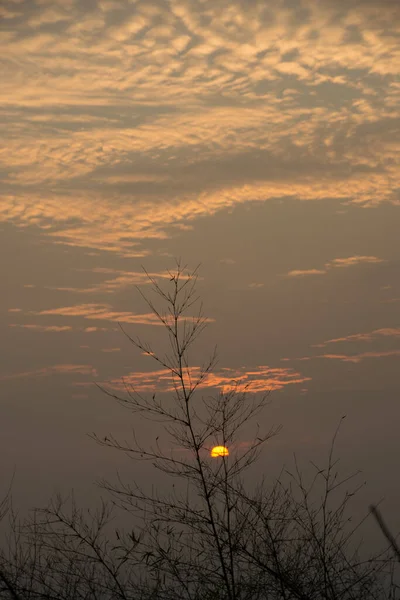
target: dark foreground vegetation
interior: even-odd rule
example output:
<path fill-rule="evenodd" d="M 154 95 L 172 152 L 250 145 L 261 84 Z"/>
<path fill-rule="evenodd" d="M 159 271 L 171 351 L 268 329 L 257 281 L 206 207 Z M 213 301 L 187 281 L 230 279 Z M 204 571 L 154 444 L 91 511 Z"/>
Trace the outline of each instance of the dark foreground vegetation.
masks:
<path fill-rule="evenodd" d="M 0 555 L 0 599 L 97 600 L 308 600 L 397 599 L 395 576 L 396 558 L 391 546 L 369 558 L 357 545 L 363 521 L 354 523 L 349 512 L 349 502 L 358 489 L 355 478 L 339 475 L 334 454 L 335 434 L 325 466 L 315 465 L 314 477 L 306 479 L 295 462 L 292 472 L 282 471 L 279 478 L 252 485 L 249 470 L 277 429 L 261 432 L 256 424 L 268 401 L 267 397 L 251 393 L 234 382 L 230 388 L 213 397 L 204 394 L 203 383 L 212 371 L 216 360 L 215 353 L 201 369 L 190 367 L 189 352 L 206 324 L 196 293 L 197 271 L 189 273 L 179 264 L 165 287 L 149 276 L 155 295 L 143 297 L 163 326 L 169 343 L 169 352 L 165 355 L 156 351 L 146 343 L 125 333 L 134 345 L 169 372 L 173 388 L 168 400 L 166 394 L 143 394 L 128 385 L 120 392 L 110 387 L 102 390 L 132 411 L 136 428 L 142 418 L 162 422 L 164 435 L 144 448 L 135 436 L 129 446 L 110 436 L 94 439 L 100 444 L 116 448 L 162 472 L 172 480 L 169 488 L 149 494 L 133 482 L 101 483 L 110 495 L 110 501 L 93 512 L 81 510 L 73 502 L 55 498 L 47 508 L 33 511 L 30 517 L 21 521 L 14 515 L 7 494 L 0 508 L 0 516 L 6 524 L 7 538 Z M 124 531 L 113 528 L 112 517 L 121 511 L 130 516 L 134 527 Z M 210 459 L 210 448 L 216 445 L 230 448 L 230 455 Z M 249 425 L 254 425 L 252 442 L 241 446 L 244 429 L 248 440 Z"/>

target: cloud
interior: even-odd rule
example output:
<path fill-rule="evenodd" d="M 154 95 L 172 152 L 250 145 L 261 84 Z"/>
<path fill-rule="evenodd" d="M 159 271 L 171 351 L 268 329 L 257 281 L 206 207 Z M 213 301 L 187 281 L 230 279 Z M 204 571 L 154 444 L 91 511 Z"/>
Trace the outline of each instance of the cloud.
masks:
<path fill-rule="evenodd" d="M 400 171 L 398 138 L 400 53 L 396 33 L 400 8 L 388 2 L 332 3 L 275 2 L 273 12 L 264 1 L 252 1 L 251 10 L 241 0 L 194 3 L 190 0 L 119 3 L 104 1 L 83 9 L 83 3 L 23 1 L 1 9 L 9 31 L 0 32 L 0 48 L 4 61 L 0 91 L 0 119 L 7 123 L 0 147 L 0 165 L 4 189 L 0 202 L 0 221 L 9 221 L 18 226 L 36 226 L 52 241 L 132 256 L 145 256 L 147 239 L 170 237 L 173 226 L 190 225 L 192 221 L 242 203 L 280 197 L 310 200 L 332 198 L 365 206 L 388 202 L 399 204 Z"/>
<path fill-rule="evenodd" d="M 364 342 L 371 342 L 381 336 L 386 337 L 400 337 L 400 328 L 380 328 L 367 333 L 362 333 L 352 334 L 347 336 L 329 339 L 319 344 L 314 344 L 313 347 L 324 347 L 330 344 L 335 343 L 359 341 Z"/>
<path fill-rule="evenodd" d="M 336 354 L 323 354 L 314 358 L 321 358 L 337 360 L 341 361 L 346 362 L 358 363 L 365 359 L 370 358 L 382 358 L 396 356 L 400 356 L 400 350 L 390 350 L 392 351 L 372 352 L 366 352 L 354 355 Z"/>
<path fill-rule="evenodd" d="M 307 270 L 292 270 L 287 273 L 287 277 L 300 277 L 312 275 L 319 275 L 324 274 L 327 272 L 325 270 L 313 269 L 309 269 Z"/>
<path fill-rule="evenodd" d="M 0 380 L 4 381 L 8 380 L 26 378 L 32 378 L 50 376 L 56 374 L 88 375 L 95 377 L 98 375 L 96 370 L 91 365 L 57 364 L 56 365 L 44 367 L 40 369 L 31 370 L 17 373 L 0 375 Z"/>
<path fill-rule="evenodd" d="M 307 361 L 315 359 L 323 359 L 338 360 L 344 362 L 359 363 L 366 359 L 373 358 L 384 358 L 391 357 L 400 356 L 400 350 L 390 350 L 386 351 L 373 351 L 365 352 L 357 354 L 350 355 L 344 354 L 338 354 L 328 353 L 319 355 L 311 356 L 307 356 L 295 358 L 282 358 L 281 361 Z"/>
<path fill-rule="evenodd" d="M 343 258 L 338 258 L 334 259 L 328 263 L 327 263 L 326 267 L 340 267 L 338 268 L 354 266 L 360 264 L 374 264 L 383 262 L 383 259 L 373 256 L 362 256 L 356 255 L 351 257 Z"/>
<path fill-rule="evenodd" d="M 112 293 L 130 286 L 146 285 L 150 284 L 149 276 L 154 279 L 171 279 L 170 273 L 166 271 L 160 272 L 151 272 L 147 274 L 143 271 L 135 272 L 98 267 L 93 269 L 78 269 L 78 271 L 84 271 L 96 274 L 114 274 L 115 276 L 102 282 L 86 287 L 76 288 L 78 287 L 52 287 L 48 288 L 60 291 L 65 291 L 77 293 Z"/>
<path fill-rule="evenodd" d="M 362 264 L 375 264 L 384 262 L 384 260 L 374 256 L 366 256 L 354 255 L 354 256 L 343 258 L 336 258 L 326 263 L 325 264 L 325 269 L 298 269 L 289 271 L 285 276 L 288 277 L 302 277 L 312 275 L 323 275 L 327 273 L 330 268 L 345 268 L 355 266 Z"/>
<path fill-rule="evenodd" d="M 225 392 L 234 388 L 240 391 L 246 390 L 251 393 L 266 392 L 274 390 L 280 390 L 289 385 L 299 384 L 311 380 L 311 377 L 306 377 L 291 368 L 271 368 L 267 366 L 259 366 L 252 370 L 244 368 L 235 369 L 227 368 L 211 373 L 199 387 L 204 388 L 218 388 Z M 116 379 L 106 383 L 110 386 L 122 390 L 132 387 L 139 392 L 169 392 L 174 391 L 174 387 L 170 372 L 167 368 L 154 371 L 130 373 L 122 379 Z M 194 382 L 200 373 L 200 367 L 192 367 L 190 371 L 191 378 Z"/>
<path fill-rule="evenodd" d="M 33 314 L 37 316 L 57 316 L 80 317 L 85 319 L 102 320 L 113 322 L 147 325 L 164 326 L 154 313 L 133 313 L 129 311 L 114 311 L 110 304 L 104 304 L 88 303 L 43 310 L 39 311 L 30 311 L 29 314 Z M 191 321 L 193 317 L 181 317 L 182 319 Z M 214 322 L 213 318 L 206 318 L 206 322 Z M 86 331 L 94 331 L 93 327 L 84 329 Z"/>
<path fill-rule="evenodd" d="M 59 332 L 70 331 L 73 329 L 69 326 L 47 326 L 35 324 L 9 324 L 9 328 L 10 327 L 22 328 L 34 331 L 49 332 Z"/>
<path fill-rule="evenodd" d="M 56 316 L 81 317 L 85 319 L 105 320 L 105 321 L 129 323 L 152 325 L 160 325 L 159 321 L 153 313 L 137 314 L 127 311 L 113 311 L 110 304 L 91 304 L 81 304 L 50 309 L 39 311 L 31 313 L 40 316 Z"/>

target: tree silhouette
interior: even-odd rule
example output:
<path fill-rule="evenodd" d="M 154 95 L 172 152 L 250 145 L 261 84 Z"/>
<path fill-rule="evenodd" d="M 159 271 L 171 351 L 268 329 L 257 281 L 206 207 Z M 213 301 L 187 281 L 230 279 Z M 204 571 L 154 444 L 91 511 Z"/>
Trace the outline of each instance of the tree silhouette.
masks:
<path fill-rule="evenodd" d="M 163 473 L 172 482 L 168 488 L 149 493 L 133 481 L 101 482 L 101 487 L 111 494 L 111 502 L 103 503 L 97 512 L 86 514 L 72 502 L 69 508 L 60 497 L 22 523 L 13 522 L 8 556 L 3 552 L 0 561 L 0 598 L 97 599 L 216 600 L 337 600 L 395 598 L 397 589 L 392 576 L 393 560 L 388 549 L 362 560 L 355 542 L 364 518 L 354 526 L 349 515 L 349 502 L 359 488 L 354 475 L 340 478 L 334 453 L 338 429 L 333 438 L 325 468 L 314 464 L 314 476 L 307 482 L 295 460 L 293 472 L 283 470 L 278 478 L 251 485 L 249 470 L 271 438 L 278 433 L 279 427 L 264 430 L 258 424 L 268 403 L 268 394 L 256 394 L 237 381 L 213 395 L 205 394 L 205 387 L 216 363 L 216 352 L 199 368 L 192 365 L 189 352 L 207 324 L 196 290 L 198 268 L 191 272 L 178 261 L 165 286 L 147 273 L 155 296 L 141 294 L 165 332 L 169 347 L 167 354 L 160 353 L 146 342 L 122 330 L 133 345 L 152 359 L 169 375 L 170 395 L 157 391 L 147 394 L 124 381 L 121 392 L 113 387 L 100 386 L 104 392 L 130 410 L 137 429 L 142 418 L 162 423 L 165 439 L 143 444 L 134 432 L 131 442 L 121 442 L 111 434 L 104 437 L 92 436 L 99 444 L 117 449 Z M 132 531 L 111 530 L 111 521 L 114 511 L 127 511 L 136 524 Z M 210 452 L 215 445 L 230 449 L 212 459 Z M 250 441 L 243 448 L 243 430 L 254 429 Z"/>

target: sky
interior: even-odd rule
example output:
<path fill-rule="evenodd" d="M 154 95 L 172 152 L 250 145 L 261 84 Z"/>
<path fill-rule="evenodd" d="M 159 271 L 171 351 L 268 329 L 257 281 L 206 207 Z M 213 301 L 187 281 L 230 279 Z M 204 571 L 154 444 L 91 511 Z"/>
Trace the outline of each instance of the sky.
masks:
<path fill-rule="evenodd" d="M 235 378 L 250 385 L 251 394 L 273 391 L 261 427 L 282 424 L 282 431 L 269 445 L 254 476 L 280 467 L 294 455 L 323 458 L 341 416 L 346 415 L 337 448 L 344 471 L 359 468 L 367 481 L 357 511 L 384 497 L 382 509 L 400 531 L 400 483 L 393 475 L 399 469 L 400 249 L 400 133 L 400 5 L 397 0 L 228 0 L 0 0 L 0 236 L 2 293 L 0 297 L 0 460 L 3 482 L 14 476 L 14 497 L 21 507 L 45 502 L 53 491 L 74 489 L 90 504 L 99 494 L 92 481 L 121 469 L 131 477 L 156 477 L 117 453 L 96 445 L 87 433 L 128 435 L 135 420 L 96 388 L 95 382 L 117 384 L 123 376 L 141 390 L 169 394 L 169 382 L 155 363 L 132 348 L 118 326 L 162 346 L 163 334 L 139 294 L 149 290 L 142 266 L 164 285 L 177 257 L 194 269 L 201 262 L 198 288 L 209 323 L 193 354 L 193 367 L 199 366 L 217 343 L 219 361 L 204 393 L 211 393 Z M 142 431 L 147 439 L 156 433 L 148 423 Z"/>

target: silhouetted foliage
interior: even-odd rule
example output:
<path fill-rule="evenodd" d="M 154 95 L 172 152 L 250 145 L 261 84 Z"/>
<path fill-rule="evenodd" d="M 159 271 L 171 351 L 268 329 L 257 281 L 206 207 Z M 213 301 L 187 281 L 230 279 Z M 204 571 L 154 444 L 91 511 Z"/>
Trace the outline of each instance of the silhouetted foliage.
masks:
<path fill-rule="evenodd" d="M 315 465 L 315 476 L 307 483 L 295 461 L 293 472 L 282 471 L 278 478 L 253 485 L 246 478 L 249 467 L 257 460 L 263 448 L 280 428 L 261 431 L 256 422 L 268 403 L 268 395 L 256 395 L 236 382 L 213 396 L 205 395 L 203 387 L 216 363 L 216 352 L 200 369 L 191 366 L 189 351 L 207 323 L 196 293 L 197 271 L 189 272 L 178 262 L 165 288 L 149 275 L 149 279 L 162 307 L 139 289 L 150 309 L 163 326 L 169 342 L 169 352 L 163 356 L 143 341 L 122 330 L 136 348 L 149 356 L 169 373 L 172 392 L 145 394 L 126 383 L 122 392 L 109 387 L 102 390 L 129 409 L 138 420 L 142 417 L 162 423 L 167 440 L 142 445 L 134 434 L 131 443 L 118 441 L 113 435 L 93 438 L 100 444 L 118 449 L 135 459 L 145 461 L 176 481 L 167 489 L 149 494 L 133 481 L 101 482 L 101 486 L 111 494 L 112 500 L 91 514 L 78 509 L 72 499 L 69 507 L 59 497 L 21 523 L 12 517 L 7 552 L 0 556 L 0 598 L 80 599 L 229 600 L 335 600 L 395 598 L 397 589 L 392 576 L 393 558 L 387 550 L 368 559 L 361 559 L 355 543 L 361 522 L 354 526 L 349 515 L 349 501 L 358 489 L 354 476 L 340 478 L 334 454 L 336 431 L 325 468 Z M 138 524 L 133 531 L 111 530 L 112 513 L 120 509 L 129 512 Z M 210 449 L 216 445 L 229 447 L 229 455 L 210 459 Z M 253 440 L 241 446 L 244 427 L 254 423 Z"/>

